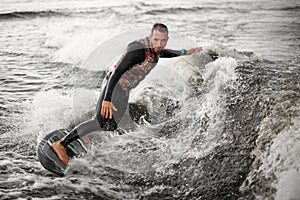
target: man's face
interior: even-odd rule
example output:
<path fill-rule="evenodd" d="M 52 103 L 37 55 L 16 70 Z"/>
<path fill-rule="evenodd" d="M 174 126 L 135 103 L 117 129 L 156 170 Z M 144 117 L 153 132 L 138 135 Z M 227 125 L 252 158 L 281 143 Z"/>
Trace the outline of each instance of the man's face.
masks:
<path fill-rule="evenodd" d="M 165 46 L 166 46 L 168 39 L 168 33 L 166 32 L 159 32 L 158 30 L 154 30 L 152 34 L 151 34 L 149 38 L 150 40 L 150 45 L 154 52 L 155 51 L 156 53 L 160 53 Z"/>

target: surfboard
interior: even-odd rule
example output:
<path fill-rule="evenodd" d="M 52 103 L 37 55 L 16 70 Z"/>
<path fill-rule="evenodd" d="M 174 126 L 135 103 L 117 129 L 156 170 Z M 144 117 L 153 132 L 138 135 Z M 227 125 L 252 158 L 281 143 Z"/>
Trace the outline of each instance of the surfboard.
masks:
<path fill-rule="evenodd" d="M 41 141 L 38 145 L 38 149 L 37 152 L 38 158 L 42 166 L 49 171 L 55 174 L 60 176 L 64 176 L 67 168 L 68 166 L 63 163 L 58 157 L 57 155 L 52 148 L 51 145 L 55 142 L 59 140 L 63 137 L 69 133 L 66 129 L 60 129 L 52 132 L 46 135 Z M 85 139 L 78 139 L 69 144 L 66 148 L 67 156 L 68 154 L 69 160 L 70 160 L 74 158 L 82 156 L 83 154 L 87 152 L 90 146 L 90 141 L 85 135 Z"/>

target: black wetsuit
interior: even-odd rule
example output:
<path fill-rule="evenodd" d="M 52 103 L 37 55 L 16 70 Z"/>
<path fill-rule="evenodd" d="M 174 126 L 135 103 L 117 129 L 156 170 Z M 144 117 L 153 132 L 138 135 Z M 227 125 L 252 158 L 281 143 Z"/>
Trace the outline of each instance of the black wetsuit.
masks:
<path fill-rule="evenodd" d="M 120 62 L 115 70 L 108 72 L 103 82 L 101 94 L 99 99 L 97 103 L 96 112 L 96 116 L 94 119 L 84 122 L 73 129 L 66 137 L 62 139 L 61 144 L 65 147 L 71 142 L 85 135 L 95 131 L 102 130 L 112 131 L 117 128 L 117 124 L 122 118 L 126 111 L 128 103 L 129 95 L 129 91 L 125 91 L 119 84 L 117 84 L 120 78 L 126 71 L 130 70 L 132 66 L 143 62 L 146 58 L 146 54 L 147 50 L 144 45 L 138 42 L 133 42 L 128 45 L 126 53 L 122 58 Z M 113 111 L 113 119 L 107 119 L 102 116 L 101 113 L 102 104 L 103 100 L 110 101 L 117 107 L 118 111 Z M 167 58 L 176 57 L 182 55 L 182 51 L 165 49 L 160 53 L 159 57 Z M 186 52 L 184 49 L 184 55 Z"/>

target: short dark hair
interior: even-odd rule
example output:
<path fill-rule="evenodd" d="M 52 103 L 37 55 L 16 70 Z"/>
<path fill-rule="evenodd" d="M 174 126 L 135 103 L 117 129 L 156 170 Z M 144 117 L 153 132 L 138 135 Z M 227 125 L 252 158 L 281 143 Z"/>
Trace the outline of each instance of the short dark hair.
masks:
<path fill-rule="evenodd" d="M 164 32 L 168 33 L 168 29 L 166 25 L 161 23 L 155 23 L 152 28 L 151 33 L 152 34 L 154 30 L 158 30 L 160 32 L 164 33 Z"/>

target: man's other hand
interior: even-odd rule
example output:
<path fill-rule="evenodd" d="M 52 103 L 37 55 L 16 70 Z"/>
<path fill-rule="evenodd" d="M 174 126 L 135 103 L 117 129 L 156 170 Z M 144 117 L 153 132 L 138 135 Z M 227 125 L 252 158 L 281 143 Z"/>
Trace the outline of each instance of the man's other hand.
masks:
<path fill-rule="evenodd" d="M 113 110 L 116 111 L 118 110 L 115 107 L 112 102 L 109 101 L 105 101 L 105 99 L 102 103 L 101 115 L 105 117 L 106 118 L 112 119 L 113 115 Z"/>

